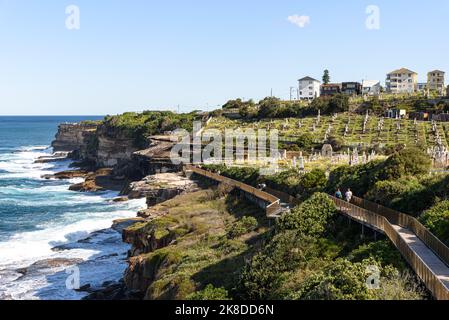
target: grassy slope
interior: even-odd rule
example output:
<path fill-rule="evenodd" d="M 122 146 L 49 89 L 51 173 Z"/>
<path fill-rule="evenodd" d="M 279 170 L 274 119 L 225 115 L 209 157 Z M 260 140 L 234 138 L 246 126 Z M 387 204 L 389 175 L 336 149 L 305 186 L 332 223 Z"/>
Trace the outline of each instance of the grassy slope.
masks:
<path fill-rule="evenodd" d="M 238 280 L 239 272 L 245 263 L 245 259 L 250 257 L 267 230 L 267 222 L 261 210 L 243 201 L 232 196 L 221 198 L 212 190 L 205 190 L 178 197 L 152 208 L 167 215 L 151 222 L 137 225 L 128 230 L 136 233 L 153 234 L 157 241 L 163 242 L 164 238 L 170 238 L 170 245 L 132 259 L 134 263 L 138 261 L 145 266 L 145 272 L 150 284 L 146 292 L 146 299 L 186 299 L 189 294 L 202 289 L 209 284 L 232 291 Z M 249 232 L 235 239 L 227 238 L 227 232 L 241 216 L 252 216 L 257 217 L 259 225 L 255 231 Z"/>
<path fill-rule="evenodd" d="M 340 114 L 334 122 L 330 116 L 322 116 L 320 125 L 312 132 L 313 123 L 316 121 L 316 117 L 311 117 L 300 119 L 288 119 L 288 123 L 287 127 L 283 127 L 287 123 L 285 119 L 265 119 L 255 122 L 246 122 L 243 120 L 232 120 L 222 117 L 212 119 L 206 129 L 218 129 L 224 132 L 225 129 L 237 129 L 241 128 L 266 129 L 270 126 L 270 128 L 279 130 L 281 141 L 293 141 L 302 134 L 311 132 L 319 143 L 324 139 L 325 133 L 330 124 L 334 127 L 330 135 L 340 137 L 344 140 L 346 146 L 354 146 L 362 143 L 368 146 L 372 146 L 376 144 L 383 144 L 387 146 L 393 146 L 399 144 L 415 145 L 415 132 L 413 120 L 400 120 L 401 128 L 399 134 L 396 134 L 396 119 L 384 119 L 384 129 L 380 135 L 377 133 L 377 126 L 379 118 L 371 116 L 367 126 L 367 131 L 363 134 L 363 128 L 364 116 L 352 114 Z M 419 144 L 427 146 L 434 146 L 435 140 L 431 130 L 431 122 L 418 122 L 418 130 Z M 445 138 L 449 133 L 449 125 L 444 123 L 439 123 L 438 127 L 443 136 L 443 143 L 447 146 L 447 142 Z M 344 138 L 345 126 L 350 118 L 349 134 Z M 298 121 L 301 121 L 302 127 L 298 128 Z"/>

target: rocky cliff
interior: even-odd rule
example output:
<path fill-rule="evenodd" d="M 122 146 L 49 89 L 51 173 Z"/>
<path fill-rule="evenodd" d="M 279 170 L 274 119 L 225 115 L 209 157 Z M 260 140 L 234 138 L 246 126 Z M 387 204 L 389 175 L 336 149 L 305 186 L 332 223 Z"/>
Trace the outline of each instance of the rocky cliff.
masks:
<path fill-rule="evenodd" d="M 95 148 L 96 138 L 98 123 L 84 123 L 80 123 L 70 124 L 68 123 L 59 125 L 57 135 L 56 133 L 55 139 L 52 143 L 52 145 L 54 152 L 75 152 L 79 158 L 86 158 L 90 156 L 90 151 Z"/>
<path fill-rule="evenodd" d="M 153 136 L 147 138 L 147 149 L 141 149 L 136 146 L 134 139 L 127 131 L 109 127 L 102 123 L 97 124 L 85 123 L 77 124 L 61 124 L 55 139 L 52 144 L 55 152 L 70 152 L 73 159 L 90 165 L 91 169 L 106 168 L 114 168 L 114 175 L 134 181 L 137 181 L 148 175 L 152 174 L 170 172 L 176 172 L 180 170 L 180 166 L 173 165 L 170 158 L 170 151 L 174 143 L 169 135 Z"/>
<path fill-rule="evenodd" d="M 211 284 L 231 292 L 237 283 L 240 271 L 262 241 L 263 235 L 268 229 L 263 212 L 244 201 L 229 194 L 222 196 L 218 190 L 202 190 L 182 195 L 149 208 L 152 214 L 143 221 L 124 229 L 123 234 L 124 241 L 131 244 L 129 266 L 124 275 L 124 283 L 128 292 L 139 293 L 146 299 L 185 299 Z M 242 227 L 241 221 L 244 216 L 256 217 L 255 225 Z"/>

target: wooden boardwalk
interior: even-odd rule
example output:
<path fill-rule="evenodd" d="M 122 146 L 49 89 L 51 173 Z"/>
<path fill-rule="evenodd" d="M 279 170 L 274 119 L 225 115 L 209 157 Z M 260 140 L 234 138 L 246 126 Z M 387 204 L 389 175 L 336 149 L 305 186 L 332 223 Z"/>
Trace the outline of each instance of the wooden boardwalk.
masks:
<path fill-rule="evenodd" d="M 390 239 L 433 296 L 436 300 L 449 300 L 449 249 L 415 218 L 354 196 L 352 204 L 329 195 L 340 212 L 355 221 L 384 234 Z M 281 206 L 281 201 L 277 196 L 260 190 L 240 182 L 191 165 L 185 165 L 185 171 L 195 173 L 221 183 L 225 183 L 241 190 L 263 205 L 268 217 L 278 217 L 286 209 Z"/>
<path fill-rule="evenodd" d="M 257 203 L 260 207 L 264 209 L 268 218 L 275 218 L 279 217 L 282 213 L 288 209 L 284 207 L 284 203 L 279 198 L 274 195 L 264 191 L 258 189 L 243 183 L 220 175 L 197 167 L 192 165 L 184 165 L 184 171 L 194 173 L 220 183 L 222 183 L 238 189 L 248 195 L 252 201 Z"/>
<path fill-rule="evenodd" d="M 447 265 L 432 251 L 431 251 L 423 241 L 417 237 L 417 235 L 411 231 L 401 226 L 393 225 L 394 228 L 398 233 L 401 237 L 429 268 L 437 277 L 449 291 L 449 269 Z"/>
<path fill-rule="evenodd" d="M 449 265 L 447 259 L 449 253 L 449 249 L 414 218 L 359 198 L 354 198 L 354 202 L 360 205 L 349 203 L 331 196 L 329 196 L 334 202 L 341 213 L 360 223 L 385 234 L 393 243 L 410 265 L 417 275 L 432 294 L 435 299 L 440 300 L 449 300 Z M 365 208 L 376 209 L 372 211 Z"/>

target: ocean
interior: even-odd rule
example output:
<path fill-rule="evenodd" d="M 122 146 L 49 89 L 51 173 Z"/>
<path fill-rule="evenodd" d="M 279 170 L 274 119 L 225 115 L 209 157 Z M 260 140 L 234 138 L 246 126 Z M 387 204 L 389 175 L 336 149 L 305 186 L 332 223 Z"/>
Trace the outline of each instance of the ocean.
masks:
<path fill-rule="evenodd" d="M 73 290 L 74 278 L 79 273 L 79 282 L 81 286 L 88 284 L 95 288 L 108 281 L 116 281 L 120 279 L 126 267 L 126 254 L 129 246 L 121 242 L 121 235 L 110 228 L 114 219 L 135 217 L 137 211 L 145 206 L 145 200 L 135 200 L 123 203 L 115 203 L 110 200 L 118 195 L 114 192 L 80 193 L 68 191 L 68 186 L 81 180 L 62 181 L 42 179 L 42 175 L 48 174 L 69 169 L 70 161 L 42 164 L 34 164 L 35 158 L 52 153 L 50 145 L 57 131 L 58 124 L 65 122 L 78 122 L 82 120 L 96 120 L 102 117 L 59 117 L 0 117 L 0 300 L 79 300 L 87 294 Z"/>

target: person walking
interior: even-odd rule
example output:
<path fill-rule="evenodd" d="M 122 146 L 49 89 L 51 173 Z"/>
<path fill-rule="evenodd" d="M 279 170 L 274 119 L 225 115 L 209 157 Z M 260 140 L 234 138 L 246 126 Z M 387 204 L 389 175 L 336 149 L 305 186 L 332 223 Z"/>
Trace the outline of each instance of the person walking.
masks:
<path fill-rule="evenodd" d="M 335 197 L 341 200 L 343 199 L 343 195 L 340 189 L 338 189 L 335 194 Z"/>
<path fill-rule="evenodd" d="M 345 194 L 346 201 L 349 203 L 351 202 L 353 195 L 352 191 L 350 191 L 352 190 L 348 188 L 347 192 Z"/>

